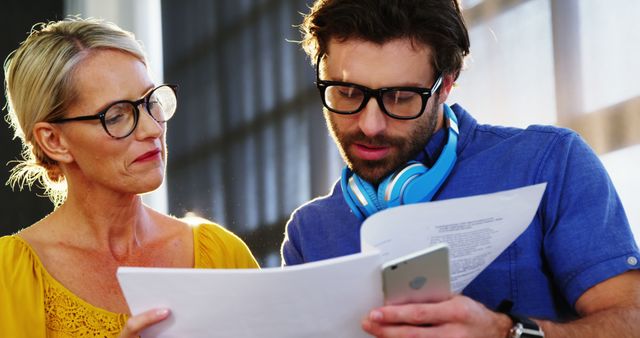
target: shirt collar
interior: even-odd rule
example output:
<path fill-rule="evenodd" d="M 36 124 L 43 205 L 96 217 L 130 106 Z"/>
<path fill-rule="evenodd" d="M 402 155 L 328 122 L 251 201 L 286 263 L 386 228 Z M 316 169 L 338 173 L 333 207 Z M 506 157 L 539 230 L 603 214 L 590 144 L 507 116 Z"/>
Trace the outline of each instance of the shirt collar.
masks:
<path fill-rule="evenodd" d="M 425 147 L 415 158 L 415 160 L 421 162 L 430 167 L 434 164 L 447 141 L 447 133 L 448 129 L 442 128 L 432 135 Z M 450 107 L 458 119 L 459 135 L 457 149 L 456 151 L 459 157 L 462 150 L 470 139 L 470 135 L 473 129 L 477 124 L 476 120 L 463 108 L 459 104 L 455 104 Z"/>

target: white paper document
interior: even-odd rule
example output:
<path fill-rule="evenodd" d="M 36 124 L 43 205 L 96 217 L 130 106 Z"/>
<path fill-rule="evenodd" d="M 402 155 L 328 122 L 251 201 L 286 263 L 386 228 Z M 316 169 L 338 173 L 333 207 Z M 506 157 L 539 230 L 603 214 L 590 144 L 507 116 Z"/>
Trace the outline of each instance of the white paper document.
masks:
<path fill-rule="evenodd" d="M 142 333 L 144 337 L 369 337 L 360 328 L 361 319 L 373 308 L 383 304 L 383 296 L 380 266 L 386 261 L 423 249 L 440 242 L 448 243 L 451 256 L 452 290 L 459 292 L 528 227 L 534 216 L 546 184 L 540 184 L 492 194 L 396 207 L 376 213 L 364 222 L 361 229 L 362 253 L 296 266 L 258 270 L 217 269 L 118 268 L 118 279 L 132 313 L 137 314 L 153 308 L 170 308 L 172 316 Z"/>
<path fill-rule="evenodd" d="M 361 247 L 363 251 L 380 251 L 383 261 L 389 261 L 412 253 L 438 243 L 448 243 L 450 251 L 451 286 L 454 293 L 459 293 L 527 228 L 534 216 L 547 183 L 536 185 L 490 194 L 424 203 L 405 205 L 383 210 L 365 220 L 361 229 Z"/>
<path fill-rule="evenodd" d="M 360 327 L 361 319 L 373 308 L 383 304 L 379 253 L 361 253 L 328 260 L 284 268 L 248 269 L 170 269 L 148 268 L 118 268 L 118 278 L 132 313 L 140 313 L 153 308 L 166 307 L 171 309 L 171 317 L 145 331 L 142 337 L 289 337 L 294 338 L 305 337 L 316 338 L 335 337 L 369 337 Z"/>

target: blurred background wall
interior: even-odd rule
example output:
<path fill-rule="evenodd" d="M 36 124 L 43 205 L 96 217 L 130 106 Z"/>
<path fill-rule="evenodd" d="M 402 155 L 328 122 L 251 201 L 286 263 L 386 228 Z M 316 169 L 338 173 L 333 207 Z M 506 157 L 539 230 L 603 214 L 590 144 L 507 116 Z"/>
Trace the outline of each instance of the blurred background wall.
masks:
<path fill-rule="evenodd" d="M 2 110 L 0 122 L 0 236 L 12 233 L 23 227 L 30 225 L 51 211 L 52 205 L 49 199 L 36 196 L 43 192 L 37 188 L 32 191 L 14 191 L 9 187 L 5 185 L 10 174 L 10 169 L 14 166 L 7 162 L 20 158 L 21 145 L 18 139 L 13 140 L 13 132 L 5 121 L 6 113 L 6 98 L 4 94 L 4 71 L 0 76 L 2 80 L 3 87 L 0 103 Z M 11 0 L 0 3 L 0 57 L 3 62 L 10 53 L 18 47 L 19 43 L 25 39 L 32 26 L 38 22 L 63 18 L 64 0 L 33 0 L 27 7 L 24 1 Z"/>
<path fill-rule="evenodd" d="M 296 26 L 312 0 L 136 0 L 68 0 L 64 1 L 30 0 L 28 6 L 17 0 L 2 3 L 0 52 L 3 59 L 23 40 L 33 23 L 62 18 L 69 14 L 105 18 L 135 33 L 145 46 L 156 81 L 179 84 L 179 110 L 168 126 L 169 159 L 165 185 L 144 199 L 154 207 L 180 217 L 191 214 L 209 218 L 236 232 L 247 242 L 264 267 L 280 264 L 278 251 L 287 218 L 296 207 L 310 199 L 328 193 L 343 164 L 326 130 L 309 60 L 294 41 L 301 39 Z M 633 0 L 600 1 L 596 0 L 467 0 L 463 1 L 473 51 L 448 103 L 459 102 L 481 122 L 522 127 L 532 124 L 554 124 L 577 130 L 601 157 L 618 190 L 638 239 L 640 235 L 640 144 L 640 66 L 640 2 Z M 36 221 L 52 209 L 47 199 L 35 197 L 38 191 L 17 193 L 4 185 L 1 189 L 0 234 L 9 234 Z M 19 147 L 6 124 L 0 128 L 0 162 L 4 164 L 18 157 Z M 5 182 L 11 166 L 1 167 L 0 179 Z"/>

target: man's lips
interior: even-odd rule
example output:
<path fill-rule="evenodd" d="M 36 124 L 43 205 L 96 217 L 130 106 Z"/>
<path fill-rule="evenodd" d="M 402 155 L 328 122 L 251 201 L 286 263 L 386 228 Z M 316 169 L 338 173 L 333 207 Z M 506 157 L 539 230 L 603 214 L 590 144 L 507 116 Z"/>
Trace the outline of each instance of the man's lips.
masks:
<path fill-rule="evenodd" d="M 366 144 L 358 143 L 353 143 L 352 148 L 355 156 L 364 160 L 379 160 L 385 157 L 389 152 L 391 148 L 388 146 L 382 146 Z"/>
<path fill-rule="evenodd" d="M 143 154 L 135 159 L 134 162 L 142 162 L 150 160 L 154 160 L 159 157 L 158 156 L 160 153 L 160 149 L 154 149 Z"/>

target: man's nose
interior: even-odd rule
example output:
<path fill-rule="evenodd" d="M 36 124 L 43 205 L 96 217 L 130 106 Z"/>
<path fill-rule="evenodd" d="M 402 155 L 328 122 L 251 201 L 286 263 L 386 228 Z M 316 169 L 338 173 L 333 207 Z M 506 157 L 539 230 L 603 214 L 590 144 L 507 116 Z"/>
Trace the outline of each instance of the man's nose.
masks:
<path fill-rule="evenodd" d="M 387 123 L 387 116 L 382 110 L 380 106 L 375 97 L 371 97 L 365 106 L 360 113 L 359 120 L 359 126 L 363 133 L 368 136 L 371 137 L 375 136 L 381 133 L 385 130 Z"/>

